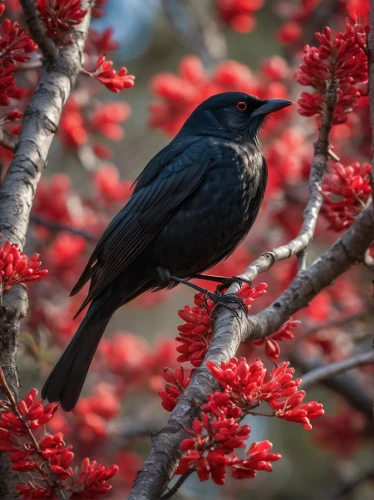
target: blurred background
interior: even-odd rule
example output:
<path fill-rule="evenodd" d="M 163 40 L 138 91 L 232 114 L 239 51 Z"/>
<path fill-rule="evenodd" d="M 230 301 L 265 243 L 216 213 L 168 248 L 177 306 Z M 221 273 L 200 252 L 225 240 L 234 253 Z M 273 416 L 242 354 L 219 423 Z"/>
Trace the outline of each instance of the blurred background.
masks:
<path fill-rule="evenodd" d="M 208 95 L 228 90 L 241 90 L 265 97 L 298 98 L 304 89 L 293 77 L 299 66 L 305 44 L 317 44 L 313 34 L 328 25 L 336 33 L 344 29 L 345 19 L 355 12 L 362 17 L 370 2 L 341 0 L 251 0 L 236 3 L 214 0 L 109 0 L 94 19 L 86 52 L 85 69 L 93 71 L 98 54 L 106 53 L 116 69 L 123 66 L 136 78 L 134 87 L 121 93 L 111 93 L 92 78 L 81 76 L 67 105 L 37 193 L 25 252 L 39 252 L 49 277 L 30 285 L 30 312 L 22 327 L 18 361 L 23 395 L 32 387 L 39 388 L 80 322 L 72 319 L 85 294 L 72 298 L 67 297 L 102 231 L 130 196 L 130 186 L 150 159 L 171 140 L 189 113 Z M 164 390 L 163 367 L 177 368 L 178 325 L 183 323 L 177 312 L 186 305 L 193 306 L 194 293 L 184 286 L 171 291 L 146 294 L 116 313 L 109 325 L 88 378 L 78 407 L 70 414 L 59 412 L 51 424 L 51 431 L 62 431 L 78 457 L 89 456 L 107 465 L 117 462 L 121 472 L 113 481 L 112 499 L 123 498 L 150 448 L 148 433 L 161 429 L 168 417 L 156 392 Z M 367 408 L 373 392 L 372 370 L 368 367 L 349 372 L 350 389 L 363 394 L 364 404 L 357 406 L 335 391 L 319 384 L 307 390 L 307 399 L 323 402 L 327 415 L 313 422 L 313 431 L 307 432 L 300 425 L 282 420 L 246 417 L 252 430 L 249 442 L 270 439 L 274 450 L 283 456 L 270 475 L 260 471 L 255 479 L 239 481 L 228 476 L 224 487 L 200 481 L 194 473 L 174 498 L 304 500 L 343 498 L 361 500 L 372 498 L 372 441 Z M 211 274 L 239 275 L 258 254 L 288 241 L 298 233 L 308 195 L 308 178 L 317 130 L 316 118 L 299 116 L 297 104 L 272 117 L 263 130 L 261 140 L 269 168 L 269 184 L 259 219 L 241 247 Z M 281 343 L 280 361 L 291 358 L 300 375 L 316 362 L 329 363 L 371 348 L 373 310 L 370 272 L 362 266 L 346 274 L 295 317 L 303 323 L 292 331 L 295 339 Z M 368 101 L 363 97 L 345 123 L 334 126 L 331 137 L 334 150 L 345 165 L 370 161 L 371 152 Z M 254 314 L 268 305 L 290 284 L 297 271 L 296 258 L 278 264 L 255 281 L 268 283 L 267 293 L 252 304 Z M 314 242 L 308 253 L 308 265 L 336 240 L 345 228 L 325 211 L 320 217 Z M 241 354 L 253 359 L 259 357 L 271 368 L 262 346 L 243 346 Z M 32 84 L 38 79 L 37 69 L 20 77 Z"/>

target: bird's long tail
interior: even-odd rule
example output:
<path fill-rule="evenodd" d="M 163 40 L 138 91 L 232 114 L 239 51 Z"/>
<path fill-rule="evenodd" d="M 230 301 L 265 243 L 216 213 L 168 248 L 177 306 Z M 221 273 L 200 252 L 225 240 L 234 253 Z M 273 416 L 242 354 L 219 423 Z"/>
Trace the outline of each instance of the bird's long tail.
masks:
<path fill-rule="evenodd" d="M 115 313 L 115 308 L 103 307 L 103 299 L 98 297 L 94 300 L 86 314 L 76 333 L 46 381 L 42 390 L 42 397 L 46 398 L 50 401 L 60 401 L 62 408 L 66 411 L 70 411 L 75 407 L 83 386 L 89 368 L 100 340 L 111 317 Z"/>

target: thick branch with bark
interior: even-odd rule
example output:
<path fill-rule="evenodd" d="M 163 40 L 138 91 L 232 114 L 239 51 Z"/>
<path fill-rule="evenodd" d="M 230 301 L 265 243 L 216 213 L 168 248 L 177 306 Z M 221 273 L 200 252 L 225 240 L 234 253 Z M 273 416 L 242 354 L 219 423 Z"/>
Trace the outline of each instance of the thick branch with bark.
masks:
<path fill-rule="evenodd" d="M 290 316 L 306 306 L 322 290 L 332 283 L 355 263 L 361 259 L 372 240 L 372 206 L 360 214 L 349 230 L 309 268 L 299 274 L 291 285 L 281 297 L 258 315 L 245 318 L 244 313 L 240 311 L 235 314 L 227 310 L 221 310 L 215 321 L 215 333 L 202 367 L 197 369 L 186 391 L 179 399 L 166 427 L 153 438 L 152 449 L 143 469 L 139 472 L 129 499 L 134 500 L 155 500 L 159 498 L 173 474 L 180 455 L 179 447 L 182 440 L 187 436 L 184 427 L 190 427 L 194 417 L 198 415 L 201 402 L 205 400 L 206 395 L 218 389 L 215 381 L 205 366 L 207 359 L 217 364 L 234 357 L 242 341 L 266 337 L 278 329 Z"/>
<path fill-rule="evenodd" d="M 38 85 L 25 112 L 20 135 L 17 144 L 14 157 L 0 190 L 0 231 L 5 239 L 9 239 L 23 248 L 25 241 L 31 208 L 37 185 L 44 167 L 51 143 L 57 130 L 62 111 L 82 66 L 84 44 L 88 29 L 90 18 L 89 11 L 81 24 L 76 26 L 72 33 L 73 42 L 62 49 L 55 60 L 51 63 L 52 55 L 50 44 L 39 30 L 41 23 L 35 11 L 35 2 L 21 0 L 31 33 L 39 44 L 46 58 Z M 19 382 L 15 363 L 16 349 L 20 320 L 25 316 L 28 306 L 26 289 L 21 286 L 16 286 L 4 295 L 0 311 L 0 365 L 13 392 L 17 397 L 19 389 Z M 18 494 L 12 489 L 17 479 L 16 474 L 10 471 L 10 464 L 7 454 L 0 454 L 0 498 L 18 498 Z"/>

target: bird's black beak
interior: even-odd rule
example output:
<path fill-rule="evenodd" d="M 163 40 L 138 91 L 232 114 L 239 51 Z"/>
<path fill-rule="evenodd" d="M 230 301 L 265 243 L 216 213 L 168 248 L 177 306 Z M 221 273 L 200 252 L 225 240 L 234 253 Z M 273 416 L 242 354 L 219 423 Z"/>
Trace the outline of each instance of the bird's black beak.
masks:
<path fill-rule="evenodd" d="M 269 100 L 264 100 L 260 107 L 252 113 L 252 117 L 256 116 L 265 115 L 269 114 L 282 109 L 293 104 L 294 104 L 293 101 L 281 99 L 267 99 Z"/>

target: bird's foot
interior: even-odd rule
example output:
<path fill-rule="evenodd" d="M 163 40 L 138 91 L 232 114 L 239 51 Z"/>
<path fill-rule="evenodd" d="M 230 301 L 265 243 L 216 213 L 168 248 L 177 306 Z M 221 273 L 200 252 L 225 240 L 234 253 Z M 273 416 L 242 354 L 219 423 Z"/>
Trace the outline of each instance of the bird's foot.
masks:
<path fill-rule="evenodd" d="M 222 306 L 229 310 L 237 312 L 238 309 L 241 309 L 247 316 L 247 309 L 243 300 L 235 294 L 226 294 L 222 295 L 219 293 L 207 292 L 207 296 L 215 303 L 215 308 Z"/>

